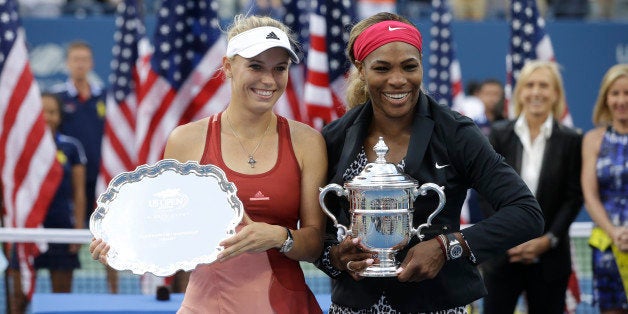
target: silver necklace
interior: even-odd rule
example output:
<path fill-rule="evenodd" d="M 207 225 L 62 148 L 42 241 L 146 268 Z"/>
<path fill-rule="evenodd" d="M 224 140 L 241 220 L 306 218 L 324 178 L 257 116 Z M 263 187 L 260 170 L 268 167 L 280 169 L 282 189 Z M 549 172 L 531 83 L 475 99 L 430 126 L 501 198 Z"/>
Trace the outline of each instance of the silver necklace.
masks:
<path fill-rule="evenodd" d="M 232 132 L 238 141 L 244 153 L 248 155 L 248 162 L 251 168 L 254 168 L 256 161 L 254 157 L 254 155 L 259 148 L 265 136 L 269 129 L 272 119 L 272 115 L 271 118 L 270 118 L 266 128 L 260 139 L 258 143 L 254 149 L 251 153 L 247 152 L 247 151 L 242 142 L 240 137 L 234 128 L 228 114 L 225 114 L 227 121 Z"/>

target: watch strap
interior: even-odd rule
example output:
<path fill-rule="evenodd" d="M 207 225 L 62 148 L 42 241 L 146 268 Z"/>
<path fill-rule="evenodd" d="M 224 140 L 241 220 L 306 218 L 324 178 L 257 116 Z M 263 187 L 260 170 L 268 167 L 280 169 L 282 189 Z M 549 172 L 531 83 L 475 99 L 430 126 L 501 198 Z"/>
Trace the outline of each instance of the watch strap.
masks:
<path fill-rule="evenodd" d="M 293 238 L 290 229 L 286 227 L 287 235 L 285 242 L 284 242 L 278 252 L 285 253 L 291 250 L 293 245 Z"/>
<path fill-rule="evenodd" d="M 550 241 L 550 246 L 551 248 L 555 248 L 558 246 L 559 240 L 552 232 L 548 232 L 544 235 L 548 236 L 548 237 Z"/>

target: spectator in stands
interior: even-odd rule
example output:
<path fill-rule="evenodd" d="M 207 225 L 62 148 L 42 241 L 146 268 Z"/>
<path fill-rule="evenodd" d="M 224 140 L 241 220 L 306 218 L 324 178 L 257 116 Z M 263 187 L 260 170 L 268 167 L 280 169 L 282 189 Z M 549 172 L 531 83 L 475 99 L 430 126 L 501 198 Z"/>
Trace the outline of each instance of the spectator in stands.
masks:
<path fill-rule="evenodd" d="M 69 77 L 65 83 L 53 86 L 50 91 L 56 94 L 62 101 L 63 105 L 62 109 L 64 118 L 59 129 L 61 133 L 78 139 L 84 147 L 87 160 L 87 166 L 85 190 L 86 196 L 86 211 L 84 215 L 84 226 L 89 226 L 89 219 L 96 206 L 96 183 L 100 167 L 101 151 L 101 142 L 104 130 L 104 124 L 106 112 L 104 94 L 101 87 L 89 80 L 89 75 L 93 68 L 93 52 L 90 45 L 83 41 L 74 41 L 69 44 L 66 53 L 66 65 Z M 108 280 L 109 290 L 113 293 L 117 293 L 118 289 L 117 273 L 111 269 L 108 269 Z"/>
<path fill-rule="evenodd" d="M 589 0 L 552 0 L 550 5 L 550 9 L 554 18 L 559 19 L 582 19 L 586 18 L 589 14 Z"/>
<path fill-rule="evenodd" d="M 579 179 L 581 163 L 580 153 L 582 137 L 579 132 L 561 124 L 557 120 L 566 105 L 563 83 L 556 62 L 530 61 L 522 69 L 515 87 L 512 100 L 517 120 L 496 122 L 490 133 L 490 141 L 496 152 L 505 157 L 505 161 L 519 173 L 540 204 L 546 221 L 543 235 L 508 250 L 507 254 L 482 264 L 484 278 L 488 293 L 483 302 L 485 314 L 513 313 L 521 294 L 525 293 L 529 313 L 563 313 L 565 306 L 565 295 L 571 270 L 569 227 L 578 214 L 583 202 Z"/>
<path fill-rule="evenodd" d="M 393 13 L 396 12 L 397 0 L 355 0 L 357 10 L 356 10 L 358 18 L 362 19 L 372 15 L 379 12 L 389 12 Z"/>
<path fill-rule="evenodd" d="M 511 1 L 503 0 L 487 0 L 486 9 L 485 19 L 494 19 L 505 20 L 509 14 L 508 10 Z"/>
<path fill-rule="evenodd" d="M 76 16 L 76 17 L 83 18 L 89 15 L 93 15 L 114 14 L 116 5 L 123 0 L 67 0 L 67 3 L 64 8 L 64 13 Z"/>
<path fill-rule="evenodd" d="M 243 12 L 246 12 L 250 14 L 258 15 L 269 16 L 275 19 L 281 19 L 285 14 L 285 10 L 282 4 L 282 0 L 244 0 L 243 7 Z"/>
<path fill-rule="evenodd" d="M 18 0 L 20 16 L 27 17 L 54 18 L 58 17 L 62 14 L 63 8 L 66 3 L 66 0 Z"/>
<path fill-rule="evenodd" d="M 489 124 L 491 124 L 504 118 L 502 114 L 504 102 L 504 86 L 499 80 L 492 78 L 488 78 L 481 83 L 476 95 L 482 102 L 484 106 L 484 114 Z"/>
<path fill-rule="evenodd" d="M 478 96 L 481 87 L 481 83 L 475 80 L 470 80 L 466 85 L 464 98 L 460 101 L 454 103 L 452 109 L 470 118 L 479 126 L 481 130 L 488 129 L 489 127 L 487 118 L 485 114 L 485 107 L 482 101 Z"/>
<path fill-rule="evenodd" d="M 502 113 L 504 98 L 504 88 L 500 81 L 490 78 L 480 82 L 470 80 L 465 89 L 465 98 L 459 103 L 454 105 L 453 109 L 471 118 L 480 128 L 484 134 L 488 136 L 492 123 L 503 119 Z"/>
<path fill-rule="evenodd" d="M 77 139 L 65 135 L 59 132 L 58 128 L 62 120 L 61 100 L 55 95 L 50 93 L 42 93 L 43 116 L 53 135 L 57 149 L 57 158 L 63 169 L 63 177 L 58 189 L 49 207 L 43 224 L 45 228 L 83 229 L 85 206 L 85 190 L 86 158 L 81 144 Z M 49 269 L 53 293 L 70 293 L 72 289 L 73 270 L 81 267 L 78 256 L 79 244 L 67 244 L 49 243 L 47 251 L 35 258 L 34 265 L 36 269 Z"/>
<path fill-rule="evenodd" d="M 584 138 L 582 150 L 583 163 L 581 180 L 584 196 L 586 209 L 595 224 L 589 243 L 592 248 L 594 302 L 603 314 L 620 313 L 628 313 L 628 303 L 627 299 L 628 257 L 628 64 L 619 64 L 610 68 L 603 77 L 598 97 L 593 110 L 593 123 L 598 127 L 587 132 Z"/>
<path fill-rule="evenodd" d="M 396 0 L 396 12 L 404 12 L 404 16 L 411 20 L 418 20 L 429 19 L 430 15 L 432 11 L 432 7 L 431 0 Z"/>
<path fill-rule="evenodd" d="M 487 0 L 452 0 L 452 11 L 455 18 L 459 20 L 467 20 L 480 21 L 484 20 L 486 14 Z"/>
<path fill-rule="evenodd" d="M 410 176 L 422 183 L 431 182 L 443 187 L 447 202 L 425 232 L 426 238 L 420 242 L 415 237 L 396 256 L 401 263 L 397 277 L 377 278 L 362 278 L 359 273 L 378 261 L 360 244 L 360 239 L 349 236 L 339 243 L 335 226 L 329 221 L 323 254 L 316 265 L 333 278 L 331 313 L 466 313 L 465 306 L 485 294 L 484 284 L 475 264 L 503 253 L 507 249 L 541 235 L 543 219 L 538 203 L 521 178 L 493 150 L 485 137 L 471 120 L 437 103 L 421 90 L 423 77 L 422 56 L 422 36 L 412 22 L 400 15 L 382 12 L 358 22 L 352 29 L 346 51 L 353 65 L 347 91 L 349 112 L 324 127 L 322 132 L 326 141 L 329 162 L 328 181 L 339 184 L 351 180 L 376 158 L 373 147 L 381 135 L 389 148 L 386 161 L 399 165 Z M 460 213 L 467 189 L 475 186 L 499 211 L 492 217 L 460 231 Z M 344 226 L 350 226 L 349 204 L 345 198 L 329 193 L 326 198 L 326 205 Z M 429 209 L 434 209 L 438 201 L 433 192 L 415 199 L 413 222 L 417 225 L 426 221 Z"/>
<path fill-rule="evenodd" d="M 178 127 L 170 135 L 163 156 L 181 161 L 197 160 L 202 164 L 214 164 L 225 171 L 228 181 L 235 182 L 238 197 L 243 203 L 245 214 L 236 234 L 220 243 L 225 249 L 218 254 L 218 261 L 208 265 L 198 265 L 190 276 L 180 313 L 322 313 L 318 303 L 306 284 L 298 261 L 314 261 L 320 254 L 325 220 L 318 199 L 318 188 L 323 185 L 327 166 L 323 139 L 319 132 L 302 123 L 289 120 L 272 112 L 274 106 L 287 87 L 289 68 L 292 62 L 299 62 L 293 47 L 294 39 L 285 25 L 269 17 L 237 15 L 227 33 L 227 54 L 222 60 L 224 74 L 231 83 L 231 98 L 225 110 L 210 117 Z M 106 262 L 107 244 L 97 240 L 89 246 L 93 258 Z"/>
<path fill-rule="evenodd" d="M 610 21 L 615 20 L 626 20 L 628 17 L 628 0 L 594 0 L 590 1 L 591 9 L 591 18 L 595 19 L 608 20 Z"/>

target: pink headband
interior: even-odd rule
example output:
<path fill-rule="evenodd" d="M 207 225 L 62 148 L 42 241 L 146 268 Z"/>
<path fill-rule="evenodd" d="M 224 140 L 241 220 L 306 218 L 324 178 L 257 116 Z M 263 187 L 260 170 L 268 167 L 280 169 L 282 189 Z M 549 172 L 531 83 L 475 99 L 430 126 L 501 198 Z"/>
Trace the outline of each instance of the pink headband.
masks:
<path fill-rule="evenodd" d="M 388 43 L 398 41 L 407 43 L 416 47 L 421 53 L 422 49 L 422 37 L 419 31 L 413 26 L 409 24 L 397 21 L 390 20 L 377 23 L 369 27 L 360 34 L 356 39 L 353 46 L 353 53 L 355 60 L 362 61 L 372 52 L 378 48 Z"/>

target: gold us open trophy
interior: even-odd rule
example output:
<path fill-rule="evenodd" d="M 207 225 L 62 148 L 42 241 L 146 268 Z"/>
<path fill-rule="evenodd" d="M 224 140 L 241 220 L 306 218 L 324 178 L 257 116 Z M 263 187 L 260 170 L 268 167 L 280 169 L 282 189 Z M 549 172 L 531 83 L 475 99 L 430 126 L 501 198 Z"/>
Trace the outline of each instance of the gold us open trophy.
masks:
<path fill-rule="evenodd" d="M 431 226 L 431 221 L 442 209 L 445 203 L 445 195 L 442 188 L 433 183 L 426 183 L 420 186 L 416 180 L 403 173 L 399 167 L 386 161 L 385 156 L 388 152 L 388 148 L 380 136 L 378 143 L 373 148 L 377 156 L 375 162 L 367 164 L 363 171 L 350 181 L 344 183 L 344 188 L 337 184 L 329 184 L 320 190 L 319 201 L 323 210 L 332 220 L 339 233 L 340 241 L 349 235 L 360 238 L 363 245 L 372 252 L 376 253 L 379 261 L 370 266 L 359 274 L 363 277 L 396 277 L 397 264 L 395 257 L 396 252 L 406 246 L 412 236 L 416 236 L 421 240 L 425 237 L 421 233 L 422 229 Z M 439 203 L 436 209 L 428 216 L 427 221 L 413 229 L 414 200 L 420 195 L 425 195 L 428 190 L 432 190 L 438 194 Z M 326 206 L 324 202 L 325 195 L 331 191 L 335 191 L 337 195 L 346 197 L 350 204 L 351 224 L 349 228 L 338 223 L 337 219 Z"/>

